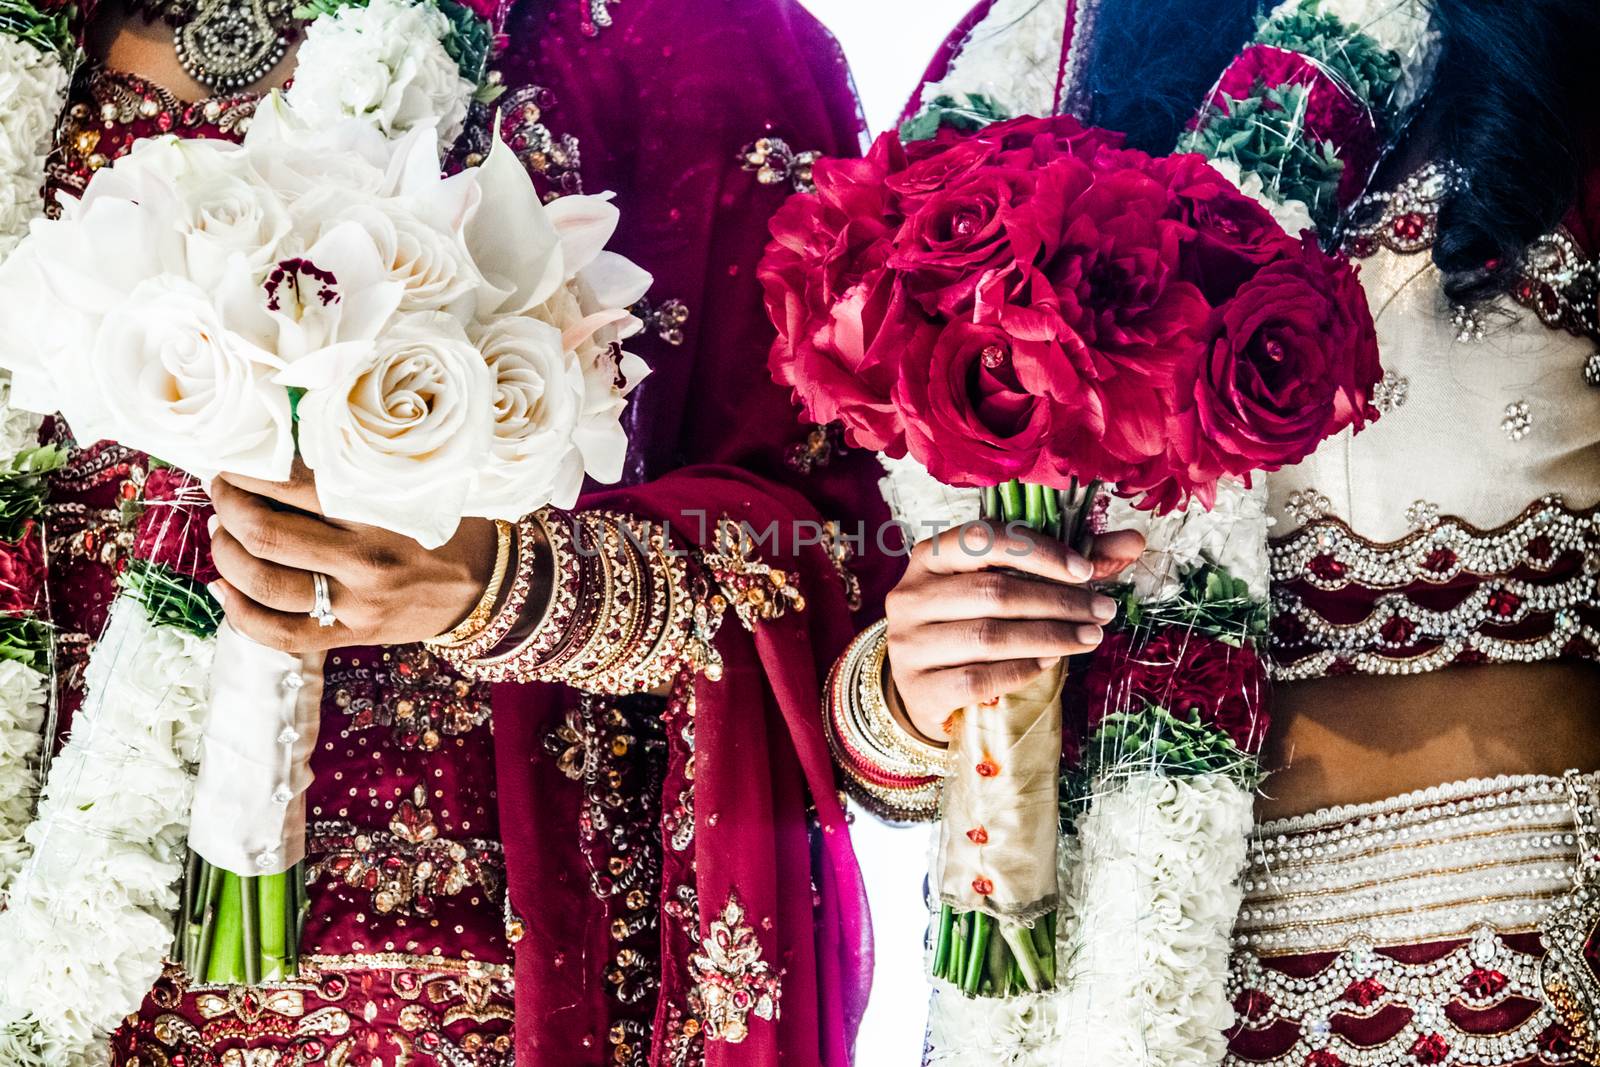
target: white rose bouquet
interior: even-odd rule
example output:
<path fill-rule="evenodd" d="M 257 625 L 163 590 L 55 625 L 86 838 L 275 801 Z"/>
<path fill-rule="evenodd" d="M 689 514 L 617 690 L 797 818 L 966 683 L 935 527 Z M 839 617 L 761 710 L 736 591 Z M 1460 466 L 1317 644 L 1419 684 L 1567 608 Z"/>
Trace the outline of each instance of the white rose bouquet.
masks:
<path fill-rule="evenodd" d="M 314 472 L 326 514 L 442 545 L 465 516 L 514 519 L 548 503 L 571 506 L 585 477 L 615 481 L 628 444 L 619 417 L 645 366 L 620 346 L 641 324 L 627 310 L 648 288 L 649 275 L 606 248 L 619 216 L 606 197 L 574 196 L 543 204 L 522 164 L 499 139 L 480 167 L 442 177 L 437 128 L 420 122 L 393 140 L 368 116 L 306 116 L 278 94 L 263 102 L 243 143 L 151 139 L 93 177 L 80 201 L 64 200 L 60 220 L 40 220 L 0 269 L 0 366 L 11 373 L 14 405 L 63 414 L 79 439 L 114 439 L 180 469 L 151 472 L 172 491 L 148 496 L 139 539 L 167 547 L 129 565 L 111 626 L 89 666 L 90 696 L 48 778 L 25 863 L 0 922 L 0 954 L 27 962 L 0 980 L 0 1051 L 24 1049 L 43 1064 L 115 1023 L 155 977 L 176 916 L 178 954 L 202 979 L 253 982 L 293 970 L 309 757 L 316 740 L 322 659 L 269 650 L 229 628 L 203 584 L 205 542 L 193 525 L 206 478 L 224 471 L 284 482 L 297 457 Z M 63 954 L 105 981 L 50 979 Z M 61 914 L 75 915 L 79 951 L 56 951 Z M 144 872 L 108 890 L 79 882 L 113 869 Z M 195 856 L 183 879 L 185 837 Z"/>

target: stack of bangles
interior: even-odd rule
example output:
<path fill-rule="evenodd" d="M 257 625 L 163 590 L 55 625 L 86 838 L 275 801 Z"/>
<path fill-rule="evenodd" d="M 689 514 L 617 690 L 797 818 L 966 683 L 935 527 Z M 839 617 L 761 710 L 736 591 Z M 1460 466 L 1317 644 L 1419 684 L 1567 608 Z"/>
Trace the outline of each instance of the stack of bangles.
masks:
<path fill-rule="evenodd" d="M 931 816 L 937 810 L 939 784 L 946 771 L 947 749 L 919 737 L 893 713 L 886 687 L 887 623 L 880 621 L 859 634 L 833 667 L 827 682 L 825 720 L 835 757 L 846 776 L 846 788 L 857 800 L 881 817 L 895 821 L 921 821 Z"/>
<path fill-rule="evenodd" d="M 661 527 L 622 514 L 602 511 L 567 512 L 546 508 L 514 524 L 500 522 L 496 568 L 479 604 L 456 628 L 426 644 L 465 676 L 491 682 L 553 682 L 592 692 L 618 695 L 655 690 L 674 678 L 693 636 L 693 614 L 686 560 L 672 550 Z M 542 565 L 549 576 L 549 594 L 538 618 L 529 626 L 526 619 Z"/>

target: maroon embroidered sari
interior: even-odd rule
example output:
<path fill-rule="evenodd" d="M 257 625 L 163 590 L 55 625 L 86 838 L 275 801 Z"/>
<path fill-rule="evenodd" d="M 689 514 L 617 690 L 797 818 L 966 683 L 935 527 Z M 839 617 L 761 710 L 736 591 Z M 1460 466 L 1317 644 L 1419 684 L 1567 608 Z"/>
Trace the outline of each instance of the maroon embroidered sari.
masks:
<path fill-rule="evenodd" d="M 795 5 L 777 0 L 529 0 L 489 11 L 507 42 L 496 64 L 508 89 L 496 104 L 504 134 L 548 192 L 615 191 L 624 222 L 614 245 L 654 274 L 645 335 L 631 344 L 654 368 L 630 406 L 627 484 L 584 501 L 660 519 L 728 585 L 705 590 L 708 620 L 726 614 L 717 639 L 720 677 L 684 675 L 669 697 L 604 697 L 556 687 L 469 684 L 419 647 L 349 649 L 329 655 L 323 727 L 311 790 L 311 901 L 302 980 L 258 990 L 192 987 L 171 971 L 113 1040 L 114 1062 L 169 1065 L 524 1064 L 846 1064 L 872 963 L 864 900 L 819 725 L 820 676 L 854 631 L 851 600 L 872 611 L 892 567 L 880 556 L 843 563 L 838 552 L 790 536 L 794 521 L 878 522 L 875 461 L 804 425 L 764 369 L 771 337 L 753 274 L 771 213 L 806 173 L 802 153 L 853 154 L 860 129 L 843 59 L 830 37 Z M 117 507 L 144 492 L 145 457 L 105 444 L 76 451 L 50 500 L 51 590 L 63 638 L 67 706 L 129 544 Z M 255 106 L 247 94 L 188 104 L 139 79 L 92 69 L 80 77 L 52 169 L 52 186 L 70 191 L 142 135 L 237 136 Z M 714 531 L 723 516 L 779 525 L 783 536 L 751 553 L 720 552 Z M 771 580 L 774 567 L 805 602 L 729 607 L 727 590 Z M 454 162 L 466 163 L 486 142 L 490 112 L 479 110 Z M 753 163 L 747 145 L 776 138 Z"/>

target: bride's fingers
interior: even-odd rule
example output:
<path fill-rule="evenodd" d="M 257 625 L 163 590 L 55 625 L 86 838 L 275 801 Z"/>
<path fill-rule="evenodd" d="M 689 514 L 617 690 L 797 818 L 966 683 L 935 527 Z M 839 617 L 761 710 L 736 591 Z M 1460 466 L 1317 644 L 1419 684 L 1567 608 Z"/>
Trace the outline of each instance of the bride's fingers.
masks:
<path fill-rule="evenodd" d="M 1054 659 L 1045 661 L 1029 658 L 926 673 L 916 680 L 914 687 L 927 695 L 917 704 L 939 709 L 937 713 L 942 719 L 961 707 L 988 702 L 1014 691 L 1038 677 L 1056 663 Z M 937 737 L 943 736 L 936 723 L 911 713 L 914 723 L 926 736 Z M 902 700 L 907 696 L 902 689 Z"/>
<path fill-rule="evenodd" d="M 1146 544 L 1146 537 L 1136 530 L 1118 530 L 1096 536 L 1090 550 L 1090 561 L 1094 568 L 1094 580 L 1102 580 L 1114 576 L 1135 563 L 1143 552 Z"/>
<path fill-rule="evenodd" d="M 893 645 L 891 660 L 909 668 L 923 670 L 984 666 L 1018 660 L 1057 659 L 1090 651 L 1099 645 L 1103 635 L 1100 625 L 1080 622 L 983 618 L 925 625 Z"/>
<path fill-rule="evenodd" d="M 890 615 L 900 625 L 989 618 L 1059 620 L 1105 623 L 1115 616 L 1115 601 L 1086 587 L 1046 581 L 1000 571 L 989 571 L 949 576 L 890 594 L 895 598 Z"/>
<path fill-rule="evenodd" d="M 314 515 L 323 515 L 313 473 L 296 457 L 288 482 L 273 482 L 232 473 L 222 473 L 213 483 L 213 487 L 218 482 L 230 484 L 243 490 Z"/>
<path fill-rule="evenodd" d="M 233 537 L 252 556 L 296 569 L 338 575 L 345 574 L 354 562 L 348 546 L 349 534 L 316 517 L 276 509 L 266 498 L 219 477 L 211 485 L 212 504 L 221 528 Z"/>
<path fill-rule="evenodd" d="M 262 559 L 252 555 L 227 529 L 219 528 L 212 532 L 212 558 L 217 570 L 230 586 L 264 607 L 287 612 L 310 612 L 315 603 L 314 582 L 311 572 Z"/>
<path fill-rule="evenodd" d="M 241 633 L 270 648 L 289 653 L 304 653 L 322 651 L 359 644 L 358 636 L 341 621 L 325 627 L 305 613 L 280 611 L 263 606 L 233 587 L 225 579 L 212 583 L 211 590 L 221 603 L 229 623 Z M 335 615 L 339 609 L 335 601 Z"/>

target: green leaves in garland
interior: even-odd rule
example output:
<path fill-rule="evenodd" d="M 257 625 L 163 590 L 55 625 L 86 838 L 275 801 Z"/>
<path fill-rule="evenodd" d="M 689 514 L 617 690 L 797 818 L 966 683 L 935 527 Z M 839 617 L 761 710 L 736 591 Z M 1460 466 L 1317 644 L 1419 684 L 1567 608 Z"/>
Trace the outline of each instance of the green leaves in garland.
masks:
<path fill-rule="evenodd" d="M 1304 117 L 1307 112 L 1309 89 L 1303 85 L 1286 85 L 1262 89 L 1260 95 L 1241 100 L 1228 99 L 1228 113 L 1211 115 L 1199 127 L 1189 132 L 1179 145 L 1179 152 L 1199 152 L 1211 158 L 1236 160 L 1245 174 L 1257 174 L 1278 201 L 1298 200 L 1306 204 L 1320 230 L 1330 229 L 1338 214 L 1337 193 L 1344 166 L 1331 142 L 1314 142 L 1304 134 Z"/>
<path fill-rule="evenodd" d="M 1225 774 L 1253 790 L 1263 777 L 1257 758 L 1242 751 L 1227 734 L 1191 717 L 1148 703 L 1142 707 L 1106 716 L 1085 746 L 1084 774 L 1089 779 L 1123 770 L 1140 773 L 1159 773 L 1178 776 Z"/>
<path fill-rule="evenodd" d="M 0 465 L 0 541 L 11 542 L 20 537 L 27 522 L 40 514 L 48 487 L 44 476 L 64 464 L 66 453 L 55 445 L 21 450 L 8 464 Z"/>
<path fill-rule="evenodd" d="M 1270 610 L 1268 604 L 1252 599 L 1247 583 L 1210 564 L 1188 570 L 1183 576 L 1179 594 L 1153 602 L 1141 600 L 1130 585 L 1117 586 L 1107 592 L 1119 602 L 1121 625 L 1128 629 L 1151 629 L 1174 626 L 1193 630 L 1196 634 L 1238 647 L 1246 641 L 1263 637 L 1267 632 Z"/>
<path fill-rule="evenodd" d="M 56 52 L 69 66 L 78 53 L 76 38 L 72 31 L 70 20 L 75 10 L 70 4 L 47 12 L 28 0 L 0 0 L 0 35 L 26 41 L 43 51 Z"/>
<path fill-rule="evenodd" d="M 1325 68 L 1358 97 L 1382 107 L 1402 77 L 1401 59 L 1392 51 L 1383 48 L 1370 36 L 1332 14 L 1321 12 L 1317 0 L 1307 0 L 1295 8 L 1265 19 L 1260 27 L 1255 43 L 1301 53 Z"/>
<path fill-rule="evenodd" d="M 0 659 L 17 662 L 38 673 L 48 674 L 50 666 L 50 630 L 47 624 L 37 618 L 0 617 Z"/>
<path fill-rule="evenodd" d="M 212 636 L 220 625 L 223 615 L 221 607 L 200 582 L 180 574 L 165 566 L 135 559 L 129 563 L 118 581 L 123 589 L 142 604 L 149 619 L 156 624 L 173 626 L 203 638 Z"/>
<path fill-rule="evenodd" d="M 946 127 L 962 131 L 973 131 L 1009 117 L 992 101 L 980 94 L 964 94 L 959 97 L 951 95 L 940 95 L 927 104 L 924 109 L 901 125 L 899 135 L 903 144 L 932 139 L 940 129 Z"/>

